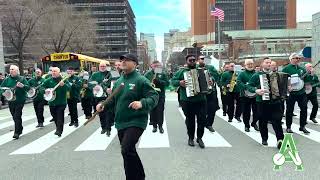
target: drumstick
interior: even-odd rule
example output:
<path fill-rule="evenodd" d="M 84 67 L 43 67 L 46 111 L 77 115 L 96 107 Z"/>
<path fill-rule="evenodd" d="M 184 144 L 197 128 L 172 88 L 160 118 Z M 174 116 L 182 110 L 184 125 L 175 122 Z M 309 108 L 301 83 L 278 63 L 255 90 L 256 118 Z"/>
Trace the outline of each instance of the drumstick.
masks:
<path fill-rule="evenodd" d="M 114 96 L 120 92 L 124 87 L 124 85 L 122 82 L 121 85 L 115 89 L 115 91 L 111 93 L 111 95 L 107 97 L 108 98 L 100 103 L 103 107 L 104 106 L 110 102 Z M 92 116 L 92 117 L 85 122 L 84 125 L 86 125 L 90 122 L 94 120 L 96 116 L 99 112 L 97 110 Z"/>

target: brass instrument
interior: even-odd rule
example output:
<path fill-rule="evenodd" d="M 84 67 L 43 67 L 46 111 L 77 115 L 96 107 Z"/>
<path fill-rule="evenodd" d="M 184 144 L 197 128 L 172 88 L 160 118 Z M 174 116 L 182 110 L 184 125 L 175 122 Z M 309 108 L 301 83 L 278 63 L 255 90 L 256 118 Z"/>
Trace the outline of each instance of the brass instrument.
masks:
<path fill-rule="evenodd" d="M 232 77 L 230 81 L 229 92 L 233 92 L 234 89 L 236 84 L 236 80 L 237 76 L 236 77 L 236 73 L 234 70 Z"/>
<path fill-rule="evenodd" d="M 81 91 L 80 89 L 80 94 L 81 98 L 85 98 L 84 97 L 86 93 L 87 88 L 82 87 Z M 87 80 L 85 80 L 83 84 L 87 84 Z"/>

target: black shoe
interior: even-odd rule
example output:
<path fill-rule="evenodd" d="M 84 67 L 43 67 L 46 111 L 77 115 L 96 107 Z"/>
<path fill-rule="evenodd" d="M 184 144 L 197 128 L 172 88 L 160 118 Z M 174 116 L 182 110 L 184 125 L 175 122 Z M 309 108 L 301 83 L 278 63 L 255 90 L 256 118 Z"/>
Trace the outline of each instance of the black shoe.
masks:
<path fill-rule="evenodd" d="M 215 132 L 215 131 L 212 126 L 206 126 L 207 129 L 211 132 Z"/>
<path fill-rule="evenodd" d="M 245 131 L 248 132 L 250 132 L 250 129 L 247 127 L 245 127 Z"/>
<path fill-rule="evenodd" d="M 259 131 L 259 126 L 258 128 L 257 124 L 253 124 L 255 125 L 250 125 L 257 131 Z"/>
<path fill-rule="evenodd" d="M 101 134 L 107 133 L 106 132 L 107 130 L 106 129 L 102 129 Z"/>
<path fill-rule="evenodd" d="M 273 123 L 269 120 L 268 119 L 268 124 L 272 124 Z"/>
<path fill-rule="evenodd" d="M 277 142 L 277 148 L 280 149 L 282 145 L 282 142 L 284 141 L 280 140 Z"/>
<path fill-rule="evenodd" d="M 13 138 L 15 139 L 19 139 L 20 134 L 16 133 L 14 133 Z"/>
<path fill-rule="evenodd" d="M 293 116 L 297 116 L 297 115 L 293 113 Z"/>
<path fill-rule="evenodd" d="M 205 148 L 205 146 L 202 140 L 203 139 L 199 139 L 197 138 L 196 142 L 199 144 L 200 148 Z"/>
<path fill-rule="evenodd" d="M 292 128 L 287 128 L 286 131 L 288 133 L 292 133 L 294 132 L 290 129 Z"/>
<path fill-rule="evenodd" d="M 74 126 L 77 127 L 80 125 L 78 123 L 74 123 Z"/>
<path fill-rule="evenodd" d="M 226 112 L 223 112 L 223 116 L 226 116 Z"/>
<path fill-rule="evenodd" d="M 61 134 L 63 134 L 57 131 L 54 133 L 54 134 L 60 137 L 61 137 Z"/>
<path fill-rule="evenodd" d="M 72 126 L 76 123 L 71 122 L 69 125 L 70 126 Z"/>
<path fill-rule="evenodd" d="M 193 139 L 189 139 L 188 141 L 188 145 L 191 146 L 195 146 Z"/>
<path fill-rule="evenodd" d="M 155 127 L 154 126 L 152 131 L 153 133 L 157 132 L 157 128 Z"/>
<path fill-rule="evenodd" d="M 283 120 L 282 122 L 281 120 L 281 124 L 284 124 Z"/>
<path fill-rule="evenodd" d="M 44 127 L 43 124 L 44 123 L 37 123 L 39 124 L 35 127 L 37 128 Z"/>
<path fill-rule="evenodd" d="M 54 119 L 51 119 L 50 122 L 54 122 Z"/>
<path fill-rule="evenodd" d="M 162 126 L 159 126 L 159 131 L 162 135 L 164 132 L 164 128 L 163 130 Z"/>
<path fill-rule="evenodd" d="M 228 122 L 232 122 L 232 119 L 229 119 Z"/>
<path fill-rule="evenodd" d="M 109 138 L 111 134 L 111 130 L 107 130 L 106 133 L 106 134 Z"/>
<path fill-rule="evenodd" d="M 239 122 L 241 122 L 243 121 L 239 118 L 241 117 L 239 117 L 235 119 Z"/>
<path fill-rule="evenodd" d="M 316 118 L 310 118 L 310 120 L 314 123 L 319 123 L 314 119 Z"/>
<path fill-rule="evenodd" d="M 299 131 L 301 131 L 306 134 L 307 134 L 311 133 L 304 127 L 301 128 L 300 126 Z"/>
<path fill-rule="evenodd" d="M 268 146 L 268 144 L 266 140 L 262 140 L 262 145 L 267 146 Z"/>

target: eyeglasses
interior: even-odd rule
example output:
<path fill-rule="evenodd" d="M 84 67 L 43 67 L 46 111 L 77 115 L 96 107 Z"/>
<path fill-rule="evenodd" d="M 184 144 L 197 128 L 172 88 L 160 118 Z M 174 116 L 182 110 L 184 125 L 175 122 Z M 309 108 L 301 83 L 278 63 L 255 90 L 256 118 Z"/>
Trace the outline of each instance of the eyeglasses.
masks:
<path fill-rule="evenodd" d="M 294 59 L 300 59 L 302 58 L 294 57 L 296 58 L 291 58 Z"/>
<path fill-rule="evenodd" d="M 204 60 L 204 58 L 199 58 L 202 60 Z"/>

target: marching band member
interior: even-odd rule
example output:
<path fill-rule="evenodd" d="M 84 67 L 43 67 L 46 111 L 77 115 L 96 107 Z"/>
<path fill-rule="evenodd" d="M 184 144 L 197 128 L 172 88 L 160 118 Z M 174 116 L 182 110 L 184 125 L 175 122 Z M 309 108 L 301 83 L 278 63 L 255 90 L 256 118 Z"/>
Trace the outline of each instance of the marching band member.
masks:
<path fill-rule="evenodd" d="M 147 125 L 148 119 L 148 112 L 152 110 L 156 106 L 158 99 L 158 95 L 147 79 L 135 70 L 139 62 L 135 54 L 126 54 L 121 57 L 122 68 L 124 73 L 116 82 L 113 89 L 117 88 L 124 83 L 124 87 L 121 92 L 114 96 L 113 101 L 106 105 L 106 109 L 109 107 L 114 107 L 115 111 L 115 126 L 118 131 L 118 135 L 121 146 L 121 152 L 123 159 L 126 178 L 128 180 L 140 180 L 145 179 L 145 174 L 143 166 L 135 147 Z M 101 104 L 97 104 L 97 111 L 102 112 Z"/>
<path fill-rule="evenodd" d="M 54 134 L 60 137 L 61 137 L 62 133 L 63 133 L 64 119 L 64 111 L 66 107 L 67 103 L 67 93 L 70 88 L 70 87 L 69 83 L 64 83 L 60 74 L 60 69 L 57 67 L 53 67 L 51 77 L 45 80 L 42 86 L 42 90 L 46 95 L 49 93 L 48 88 L 53 88 L 58 84 L 59 84 L 58 88 L 54 91 L 56 96 L 54 100 L 49 102 L 48 102 L 51 115 L 56 125 L 56 131 Z"/>
<path fill-rule="evenodd" d="M 286 113 L 286 124 L 287 128 L 286 132 L 289 133 L 294 133 L 291 129 L 293 113 L 295 104 L 295 102 L 298 102 L 298 105 L 300 109 L 300 126 L 299 131 L 301 131 L 307 134 L 310 133 L 305 127 L 306 123 L 307 115 L 307 97 L 305 92 L 305 88 L 304 87 L 300 90 L 296 91 L 291 91 L 289 96 L 287 100 L 286 99 L 287 104 Z M 283 68 L 282 72 L 290 74 L 291 76 L 291 84 L 293 84 L 292 82 L 297 81 L 297 78 L 301 78 L 306 72 L 304 68 L 299 66 L 298 64 L 300 60 L 300 56 L 296 53 L 292 53 L 289 58 L 290 62 L 290 64 L 289 64 Z M 298 76 L 298 77 L 293 78 L 292 75 L 294 75 L 295 74 L 299 75 Z"/>
<path fill-rule="evenodd" d="M 105 91 L 102 97 L 94 97 L 94 106 L 95 106 L 101 101 L 105 100 L 107 95 L 107 92 L 106 92 L 109 86 L 108 87 L 107 82 L 110 78 L 110 76 L 111 76 L 109 71 L 107 71 L 107 64 L 108 66 L 111 64 L 105 62 L 101 62 L 99 65 L 99 71 L 93 73 L 89 81 L 89 89 L 90 87 L 93 91 L 94 93 L 96 87 L 96 83 L 101 86 L 104 91 Z M 107 136 L 110 136 L 111 132 L 111 125 L 108 125 L 110 116 L 109 118 L 107 115 L 107 112 L 105 108 L 103 111 L 99 112 L 100 121 L 102 130 L 101 133 L 102 134 L 106 133 L 107 131 Z"/>
<path fill-rule="evenodd" d="M 86 117 L 86 119 L 88 119 L 92 117 L 92 113 L 93 99 L 93 94 L 91 89 L 89 88 L 88 83 L 90 77 L 88 72 L 86 70 L 84 73 L 83 71 L 82 82 L 82 88 L 80 92 L 81 98 L 81 104 L 84 111 L 84 113 Z"/>
<path fill-rule="evenodd" d="M 6 77 L 4 81 L 2 82 L 1 87 L 5 87 L 9 88 L 14 89 L 13 92 L 15 97 L 12 101 L 8 101 L 9 109 L 13 119 L 15 126 L 15 128 L 13 138 L 15 139 L 19 139 L 19 137 L 22 133 L 23 129 L 22 122 L 22 110 L 24 106 L 26 98 L 26 93 L 29 89 L 29 85 L 25 77 L 21 76 L 20 77 L 20 72 L 18 66 L 14 65 L 10 65 L 10 76 Z M 4 89 L 0 89 L 0 94 L 3 94 L 5 97 L 8 90 L 4 91 Z"/>
<path fill-rule="evenodd" d="M 311 102 L 312 106 L 313 106 L 312 109 L 310 116 L 310 120 L 314 122 L 314 123 L 318 123 L 315 118 L 316 118 L 317 113 L 318 109 L 318 107 L 317 92 L 316 87 L 318 87 L 320 86 L 318 77 L 314 72 L 314 70 L 311 63 L 304 64 L 308 74 L 307 75 L 305 79 L 305 87 L 307 87 L 308 86 L 311 90 L 312 91 L 307 94 L 307 100 Z"/>
<path fill-rule="evenodd" d="M 240 115 L 241 117 L 241 112 L 239 96 L 239 88 L 237 84 L 236 83 L 237 76 L 235 71 L 234 69 L 235 65 L 234 63 L 230 63 L 229 66 L 229 71 L 224 72 L 221 77 L 220 81 L 223 91 L 224 92 L 221 92 L 226 94 L 227 105 L 228 109 L 227 112 L 229 119 L 228 123 L 229 122 L 232 122 L 233 117 L 239 121 L 237 122 L 241 122 Z M 236 110 L 234 114 L 235 105 L 234 102 L 236 99 Z"/>
<path fill-rule="evenodd" d="M 202 56 L 199 56 L 198 60 L 199 66 L 199 68 L 204 68 L 204 69 L 209 71 L 209 72 L 212 77 L 212 81 L 214 82 L 212 86 L 212 90 L 206 95 L 206 128 L 211 132 L 215 132 L 215 131 L 212 126 L 213 126 L 216 111 L 219 109 L 220 109 L 218 102 L 217 94 L 216 83 L 219 82 L 220 77 L 217 71 L 214 66 L 206 64 L 204 58 L 206 57 Z"/>
<path fill-rule="evenodd" d="M 245 62 L 245 70 L 239 74 L 238 78 L 237 79 L 237 84 L 241 90 L 240 93 L 240 100 L 242 108 L 243 116 L 243 121 L 245 126 L 245 130 L 246 132 L 250 132 L 250 126 L 249 122 L 251 117 L 251 109 L 253 113 L 253 120 L 251 124 L 252 127 L 257 131 L 259 131 L 257 124 L 258 119 L 256 107 L 256 103 L 255 96 L 249 96 L 247 92 L 247 84 L 255 72 L 253 66 L 254 64 L 252 59 L 246 59 Z"/>
<path fill-rule="evenodd" d="M 186 118 L 185 122 L 189 139 L 188 140 L 188 145 L 190 146 L 194 146 L 195 124 L 195 116 L 197 116 L 197 138 L 196 142 L 198 143 L 201 148 L 205 148 L 205 144 L 203 143 L 202 139 L 204 132 L 204 128 L 206 125 L 206 108 L 202 108 L 206 106 L 206 96 L 203 94 L 198 94 L 192 97 L 187 97 L 186 92 L 186 82 L 184 79 L 184 72 L 189 71 L 196 68 L 196 59 L 194 55 L 189 55 L 186 56 L 186 58 L 187 68 L 182 69 L 175 73 L 175 74 L 171 81 L 172 85 L 176 87 L 178 86 L 180 87 L 179 94 L 181 99 L 181 103 L 182 109 Z"/>
<path fill-rule="evenodd" d="M 150 112 L 150 121 L 153 126 L 153 131 L 151 132 L 156 132 L 158 126 L 160 134 L 164 133 L 163 127 L 162 127 L 164 119 L 164 115 L 165 97 L 165 89 L 169 84 L 168 75 L 162 70 L 162 66 L 160 62 L 158 61 L 153 61 L 151 65 L 152 70 L 148 71 L 144 76 L 154 84 L 154 87 L 159 89 L 158 90 L 159 98 L 157 106 Z M 156 72 L 156 68 L 160 68 L 162 72 Z"/>
<path fill-rule="evenodd" d="M 77 104 L 80 100 L 80 94 L 81 82 L 78 76 L 75 75 L 74 69 L 73 67 L 69 67 L 67 71 L 67 73 L 70 77 L 66 80 L 66 83 L 69 83 L 70 89 L 67 94 L 67 102 L 69 110 L 71 121 L 69 125 L 69 126 L 73 126 L 78 127 L 78 115 Z"/>
<path fill-rule="evenodd" d="M 267 146 L 268 144 L 267 139 L 268 141 L 268 120 L 271 120 L 273 128 L 275 132 L 277 140 L 277 146 L 280 150 L 284 136 L 281 124 L 282 115 L 281 104 L 282 103 L 280 99 L 278 99 L 262 100 L 262 95 L 264 95 L 265 91 L 261 88 L 259 75 L 271 73 L 270 65 L 271 67 L 271 60 L 269 59 L 264 59 L 261 65 L 262 67 L 262 71 L 255 73 L 250 79 L 247 87 L 249 91 L 253 93 L 255 92 L 258 95 L 256 96 L 257 108 L 259 113 L 258 115 L 260 132 L 262 139 L 262 145 L 263 145 Z"/>
<path fill-rule="evenodd" d="M 223 116 L 226 116 L 227 112 L 227 99 L 226 94 L 223 93 L 223 89 L 221 85 L 220 86 L 220 82 L 219 80 L 220 93 L 222 105 L 223 112 Z M 225 72 L 229 70 L 229 64 L 224 64 L 223 70 L 220 75 L 220 76 Z"/>
<path fill-rule="evenodd" d="M 28 82 L 30 86 L 31 87 L 38 88 L 36 91 L 37 94 L 35 96 L 33 100 L 33 104 L 36 115 L 37 116 L 38 124 L 36 127 L 36 128 L 43 127 L 44 119 L 44 114 L 43 116 L 44 110 L 44 106 L 46 103 L 43 96 L 43 92 L 39 91 L 39 87 L 42 85 L 45 80 L 46 79 L 42 78 L 42 70 L 38 68 L 38 69 L 35 70 L 35 77 L 29 80 Z"/>

